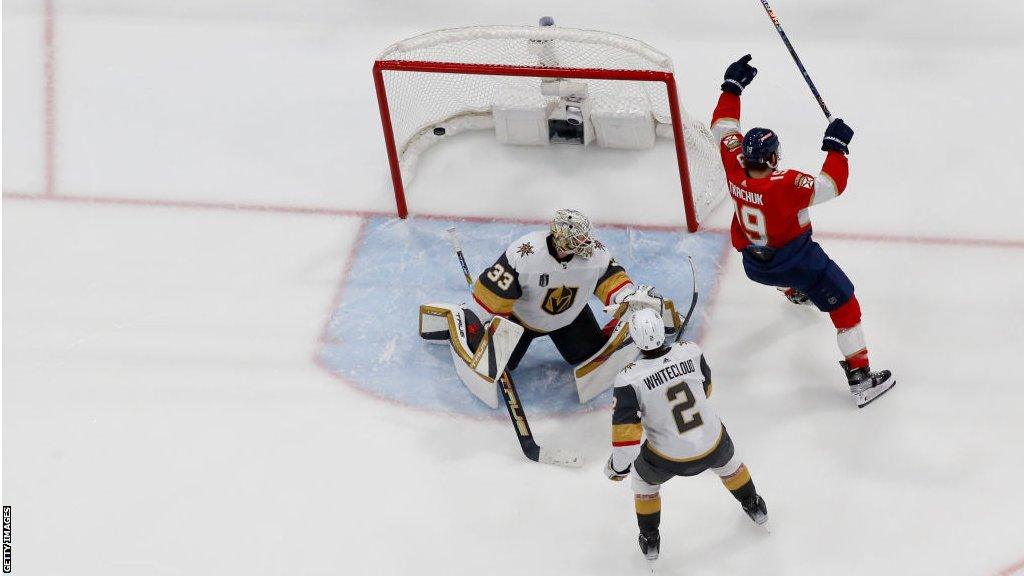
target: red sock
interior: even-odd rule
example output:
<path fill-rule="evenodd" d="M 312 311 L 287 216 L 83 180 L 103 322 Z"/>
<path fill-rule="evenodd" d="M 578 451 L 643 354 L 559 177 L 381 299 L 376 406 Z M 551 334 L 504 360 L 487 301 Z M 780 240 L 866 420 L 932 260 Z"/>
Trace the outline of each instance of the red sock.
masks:
<path fill-rule="evenodd" d="M 830 312 L 830 316 L 838 332 L 838 341 L 841 352 L 845 357 L 849 367 L 854 369 L 868 367 L 869 363 L 868 352 L 862 330 L 860 326 L 861 318 L 861 311 L 858 300 L 853 296 L 848 301 L 837 309 Z"/>

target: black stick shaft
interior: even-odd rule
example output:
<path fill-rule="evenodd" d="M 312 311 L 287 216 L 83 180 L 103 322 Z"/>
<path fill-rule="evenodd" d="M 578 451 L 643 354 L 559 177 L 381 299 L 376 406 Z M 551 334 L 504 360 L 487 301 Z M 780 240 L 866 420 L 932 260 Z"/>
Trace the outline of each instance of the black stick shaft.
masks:
<path fill-rule="evenodd" d="M 780 21 L 774 11 L 766 0 L 760 0 L 769 17 L 772 21 L 777 31 L 795 62 L 804 79 L 818 103 L 828 121 L 832 122 L 832 116 L 823 99 L 810 77 L 808 73 L 783 29 Z"/>
<path fill-rule="evenodd" d="M 533 436 L 513 381 L 507 371 L 504 371 L 499 378 L 503 396 L 510 418 L 513 424 L 524 455 L 531 460 L 539 461 L 540 449 Z"/>
<path fill-rule="evenodd" d="M 505 404 L 519 441 L 524 455 L 531 460 L 539 461 L 540 448 L 533 437 L 527 418 L 514 383 L 507 371 L 503 371 L 499 378 L 500 387 Z M 454 228 L 448 228 L 447 233 L 460 263 L 467 284 L 472 288 L 473 281 L 459 241 Z"/>
<path fill-rule="evenodd" d="M 688 310 L 675 337 L 675 341 L 679 342 L 692 316 L 699 297 L 698 288 L 697 272 L 694 264 L 692 258 L 688 256 L 688 260 L 692 275 L 692 299 Z"/>

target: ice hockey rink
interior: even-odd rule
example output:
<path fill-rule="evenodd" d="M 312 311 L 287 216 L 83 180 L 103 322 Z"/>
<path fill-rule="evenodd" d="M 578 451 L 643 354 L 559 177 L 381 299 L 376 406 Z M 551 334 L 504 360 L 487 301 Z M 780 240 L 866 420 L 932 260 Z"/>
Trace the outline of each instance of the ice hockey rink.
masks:
<path fill-rule="evenodd" d="M 854 408 L 839 368 L 833 328 L 826 315 L 787 304 L 774 290 L 748 282 L 724 234 L 732 211 L 727 199 L 697 235 L 686 234 L 671 143 L 647 152 L 501 146 L 487 133 L 461 135 L 426 152 L 408 194 L 412 219 L 397 220 L 372 79 L 372 61 L 388 44 L 428 30 L 480 24 L 529 24 L 548 14 L 563 26 L 611 31 L 642 40 L 673 56 L 683 107 L 708 122 L 726 65 L 749 51 L 761 73 L 744 94 L 744 128 L 767 124 L 781 134 L 784 165 L 816 173 L 825 120 L 758 2 L 539 2 L 256 0 L 8 0 L 3 11 L 3 504 L 12 507 L 12 569 L 22 575 L 644 575 L 629 484 L 608 482 L 601 470 L 610 450 L 609 395 L 583 406 L 573 401 L 572 377 L 548 343 L 534 343 L 516 378 L 539 443 L 582 451 L 587 461 L 581 470 L 539 465 L 523 458 L 504 409 L 488 410 L 461 388 L 445 355 L 416 336 L 416 303 L 466 297 L 461 272 L 439 231 L 456 223 L 474 271 L 490 263 L 517 232 L 540 226 L 559 207 L 587 212 L 632 274 L 678 300 L 689 299 L 688 252 L 699 262 L 702 289 L 691 337 L 702 344 L 714 374 L 714 400 L 770 509 L 771 535 L 752 525 L 714 475 L 675 479 L 662 488 L 662 555 L 656 573 L 688 575 L 1024 575 L 1024 381 L 1018 356 L 1024 348 L 1024 243 L 1020 152 L 1024 9 L 1018 2 L 779 0 L 772 4 L 832 111 L 854 127 L 849 191 L 812 212 L 817 239 L 856 283 L 873 365 L 896 373 L 897 388 L 864 410 Z"/>

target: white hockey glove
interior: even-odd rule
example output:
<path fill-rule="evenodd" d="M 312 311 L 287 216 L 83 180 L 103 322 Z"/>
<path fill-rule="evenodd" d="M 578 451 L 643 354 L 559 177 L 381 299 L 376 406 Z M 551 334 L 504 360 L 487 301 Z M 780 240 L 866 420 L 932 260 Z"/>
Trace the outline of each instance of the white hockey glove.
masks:
<path fill-rule="evenodd" d="M 629 304 L 630 309 L 635 310 L 644 307 L 649 307 L 655 309 L 659 314 L 663 313 L 664 307 L 664 298 L 656 290 L 653 286 L 647 285 L 637 285 L 629 292 L 621 296 L 616 294 L 616 304 Z"/>
<path fill-rule="evenodd" d="M 627 464 L 626 468 L 622 471 L 615 470 L 614 465 L 614 454 L 609 457 L 604 468 L 604 473 L 610 480 L 618 482 L 624 479 L 629 475 L 631 468 L 631 464 Z"/>

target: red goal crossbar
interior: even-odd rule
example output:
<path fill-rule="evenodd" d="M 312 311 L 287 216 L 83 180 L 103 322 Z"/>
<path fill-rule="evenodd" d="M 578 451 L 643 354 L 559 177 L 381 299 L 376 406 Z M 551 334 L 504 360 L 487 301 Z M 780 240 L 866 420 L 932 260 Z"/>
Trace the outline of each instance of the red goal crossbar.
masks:
<path fill-rule="evenodd" d="M 670 110 L 672 129 L 679 174 L 684 201 L 687 227 L 690 232 L 696 232 L 698 224 L 692 193 L 676 85 L 673 74 L 668 72 L 645 70 L 628 70 L 585 68 L 568 68 L 482 64 L 401 60 L 376 60 L 373 67 L 373 73 L 382 125 L 395 195 L 397 213 L 400 218 L 406 218 L 408 214 L 398 152 L 396 145 L 383 73 L 387 71 L 532 77 L 661 82 L 665 84 Z"/>

